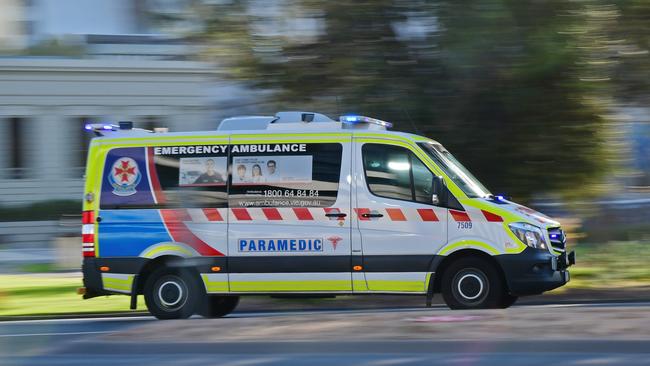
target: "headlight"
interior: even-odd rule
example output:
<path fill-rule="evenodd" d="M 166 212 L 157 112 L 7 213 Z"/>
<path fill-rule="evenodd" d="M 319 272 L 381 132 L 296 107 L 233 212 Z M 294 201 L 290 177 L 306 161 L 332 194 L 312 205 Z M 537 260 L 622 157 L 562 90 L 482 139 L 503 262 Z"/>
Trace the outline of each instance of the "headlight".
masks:
<path fill-rule="evenodd" d="M 510 229 L 520 241 L 530 247 L 540 249 L 547 249 L 547 245 L 543 231 L 538 227 L 530 224 L 524 223 L 513 223 L 509 225 Z"/>

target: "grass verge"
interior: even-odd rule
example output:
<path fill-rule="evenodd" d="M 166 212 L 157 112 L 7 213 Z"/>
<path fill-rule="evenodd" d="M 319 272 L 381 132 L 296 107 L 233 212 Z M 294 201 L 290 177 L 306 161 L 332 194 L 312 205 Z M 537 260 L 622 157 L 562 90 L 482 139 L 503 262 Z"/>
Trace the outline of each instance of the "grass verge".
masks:
<path fill-rule="evenodd" d="M 81 285 L 81 278 L 77 275 L 53 274 L 32 274 L 30 275 L 0 275 L 0 316 L 29 315 L 54 315 L 78 313 L 101 313 L 129 311 L 130 296 L 119 296 L 101 297 L 85 300 L 75 292 Z M 141 298 L 137 309 L 145 309 L 144 303 Z"/>

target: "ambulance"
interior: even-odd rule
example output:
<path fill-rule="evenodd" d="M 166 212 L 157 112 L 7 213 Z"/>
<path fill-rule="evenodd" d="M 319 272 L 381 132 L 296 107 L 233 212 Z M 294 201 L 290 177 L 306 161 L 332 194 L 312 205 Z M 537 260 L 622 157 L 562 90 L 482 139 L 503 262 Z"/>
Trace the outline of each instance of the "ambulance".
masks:
<path fill-rule="evenodd" d="M 540 294 L 569 282 L 568 267 L 576 262 L 574 253 L 567 252 L 565 235 L 558 222 L 538 212 L 491 193 L 438 142 L 422 136 L 391 131 L 392 123 L 364 116 L 346 115 L 334 120 L 322 114 L 307 112 L 280 112 L 273 116 L 234 117 L 223 120 L 215 131 L 177 132 L 136 130 L 131 122 L 86 125 L 86 129 L 94 133 L 87 161 L 82 219 L 83 285 L 79 292 L 86 298 L 117 294 L 130 295 L 132 310 L 136 307 L 138 295 L 143 295 L 149 312 L 159 319 L 185 318 L 195 314 L 217 318 L 232 312 L 243 295 L 327 297 L 342 295 L 405 294 L 422 296 L 430 307 L 433 295 L 439 292 L 450 309 L 507 308 L 520 296 Z"/>

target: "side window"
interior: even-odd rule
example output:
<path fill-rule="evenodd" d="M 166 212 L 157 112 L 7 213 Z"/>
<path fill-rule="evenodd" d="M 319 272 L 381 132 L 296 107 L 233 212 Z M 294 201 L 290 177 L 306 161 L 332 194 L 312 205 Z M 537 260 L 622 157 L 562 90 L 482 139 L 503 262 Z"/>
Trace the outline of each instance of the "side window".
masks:
<path fill-rule="evenodd" d="M 227 186 L 228 174 L 227 170 L 228 152 L 228 145 L 189 145 L 187 146 L 168 146 L 117 148 L 108 152 L 105 164 L 100 205 L 102 209 L 125 208 L 227 207 Z"/>
<path fill-rule="evenodd" d="M 297 144 L 232 145 L 232 160 L 231 165 L 232 177 L 229 200 L 230 207 L 330 207 L 336 202 L 340 175 L 342 151 L 342 145 L 337 143 L 295 143 Z"/>
<path fill-rule="evenodd" d="M 159 204 L 175 207 L 227 207 L 228 155 L 227 145 L 201 145 L 198 146 L 149 147 L 149 156 L 153 158 L 155 172 L 159 182 L 152 178 L 152 188 Z"/>
<path fill-rule="evenodd" d="M 364 144 L 362 148 L 363 163 L 366 181 L 370 192 L 377 196 L 394 199 L 418 202 L 427 204 L 431 204 L 431 188 L 433 176 L 426 166 L 411 152 L 407 149 L 397 146 L 378 144 Z"/>
<path fill-rule="evenodd" d="M 413 177 L 414 187 L 414 201 L 421 203 L 431 204 L 432 196 L 432 191 L 433 175 L 427 167 L 415 156 L 410 151 Z"/>

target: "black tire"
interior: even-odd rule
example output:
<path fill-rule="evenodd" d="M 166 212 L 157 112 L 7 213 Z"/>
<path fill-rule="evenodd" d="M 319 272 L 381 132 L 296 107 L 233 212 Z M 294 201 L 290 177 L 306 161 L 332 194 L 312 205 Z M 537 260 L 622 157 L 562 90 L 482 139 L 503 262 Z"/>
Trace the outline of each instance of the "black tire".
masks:
<path fill-rule="evenodd" d="M 504 309 L 509 307 L 513 305 L 518 300 L 518 296 L 510 295 L 512 294 L 505 293 L 502 297 L 499 307 Z"/>
<path fill-rule="evenodd" d="M 499 274 L 495 266 L 482 258 L 472 257 L 457 259 L 447 267 L 443 274 L 441 286 L 443 298 L 450 309 L 475 309 L 496 308 L 500 307 L 502 299 L 505 293 L 505 287 Z"/>
<path fill-rule="evenodd" d="M 218 318 L 227 315 L 233 311 L 237 306 L 239 302 L 240 298 L 237 296 L 222 296 L 212 295 L 207 297 L 207 303 L 205 309 L 201 310 L 201 315 L 208 318 Z"/>
<path fill-rule="evenodd" d="M 204 290 L 200 287 L 196 276 L 191 270 L 178 268 L 161 267 L 153 272 L 146 280 L 144 288 L 144 294 L 145 302 L 150 313 L 158 319 L 181 319 L 188 318 L 196 312 L 198 306 L 205 294 Z"/>

